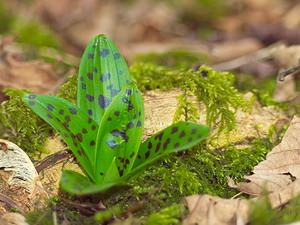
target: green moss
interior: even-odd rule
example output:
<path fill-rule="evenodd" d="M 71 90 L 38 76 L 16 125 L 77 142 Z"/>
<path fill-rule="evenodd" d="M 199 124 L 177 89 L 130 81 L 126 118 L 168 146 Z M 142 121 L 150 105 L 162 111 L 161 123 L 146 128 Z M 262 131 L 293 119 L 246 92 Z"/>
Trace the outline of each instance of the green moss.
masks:
<path fill-rule="evenodd" d="M 218 131 L 229 131 L 233 129 L 235 125 L 235 113 L 238 108 L 247 109 L 248 105 L 236 88 L 234 86 L 234 75 L 228 72 L 217 72 L 207 66 L 202 66 L 196 71 L 190 69 L 188 70 L 172 70 L 165 67 L 159 66 L 152 64 L 135 64 L 131 66 L 130 71 L 133 76 L 136 80 L 141 91 L 157 89 L 166 90 L 173 88 L 181 88 L 184 92 L 182 96 L 179 97 L 178 108 L 174 120 L 178 120 L 183 118 L 189 120 L 196 120 L 197 115 L 196 108 L 190 101 L 189 98 L 193 96 L 197 98 L 198 103 L 204 103 L 206 110 L 206 124 L 211 127 L 215 126 L 218 127 Z"/>
<path fill-rule="evenodd" d="M 184 211 L 183 206 L 179 204 L 174 204 L 159 211 L 150 215 L 149 216 L 145 224 L 148 225 L 155 225 L 159 223 L 159 224 L 164 225 L 172 225 L 181 224 L 180 221 L 181 216 L 183 211 Z"/>
<path fill-rule="evenodd" d="M 208 56 L 205 54 L 197 53 L 185 50 L 181 50 L 180 49 L 176 50 L 171 50 L 167 52 L 161 53 L 150 53 L 138 55 L 135 57 L 134 62 L 139 63 L 147 63 L 154 64 L 162 66 L 164 66 L 175 69 L 187 69 L 191 68 L 196 65 L 202 64 L 208 62 Z"/>
<path fill-rule="evenodd" d="M 4 92 L 9 99 L 1 104 L 0 109 L 0 132 L 1 138 L 3 138 L 13 142 L 21 147 L 23 150 L 32 155 L 43 151 L 43 147 L 46 139 L 48 138 L 52 131 L 52 128 L 49 126 L 41 119 L 32 112 L 23 102 L 21 97 L 24 92 L 20 90 L 10 89 L 6 89 Z"/>
<path fill-rule="evenodd" d="M 57 94 L 58 97 L 63 98 L 71 102 L 76 103 L 77 95 L 77 76 L 75 75 L 71 75 L 73 76 L 69 76 L 65 83 L 61 86 Z"/>
<path fill-rule="evenodd" d="M 232 130 L 235 126 L 235 114 L 237 109 L 241 108 L 245 110 L 248 108 L 247 102 L 243 99 L 241 95 L 238 91 L 234 86 L 234 75 L 228 72 L 218 72 L 207 66 L 201 66 L 198 71 L 189 70 L 189 71 L 182 73 L 182 76 L 186 77 L 186 81 L 187 89 L 191 91 L 196 98 L 197 96 L 198 102 L 204 103 L 206 110 L 206 122 L 209 127 L 217 126 L 219 131 L 228 131 Z"/>
<path fill-rule="evenodd" d="M 288 204 L 279 209 L 272 209 L 271 205 L 268 199 L 264 198 L 258 201 L 251 206 L 250 215 L 250 225 L 267 225 L 288 224 L 300 220 L 300 197 L 296 197 Z"/>
<path fill-rule="evenodd" d="M 136 63 L 138 64 L 133 64 L 130 68 L 130 72 L 136 81 L 140 90 L 142 91 L 158 89 L 163 90 L 168 90 L 172 88 L 179 87 L 183 80 L 182 76 L 180 76 L 178 71 L 167 68 L 162 66 L 158 66 L 154 64 Z"/>
<path fill-rule="evenodd" d="M 58 48 L 59 47 L 59 43 L 57 38 L 51 30 L 45 25 L 40 22 L 31 20 L 25 20 L 22 18 L 20 18 L 16 20 L 14 24 L 11 28 L 11 32 L 16 35 L 18 43 L 19 42 L 38 47 L 45 46 L 49 47 Z"/>
<path fill-rule="evenodd" d="M 0 22 L 1 20 L 0 27 L 0 33 L 6 33 L 10 28 L 14 22 L 15 18 L 8 10 L 5 6 L 3 2 L 0 2 Z"/>

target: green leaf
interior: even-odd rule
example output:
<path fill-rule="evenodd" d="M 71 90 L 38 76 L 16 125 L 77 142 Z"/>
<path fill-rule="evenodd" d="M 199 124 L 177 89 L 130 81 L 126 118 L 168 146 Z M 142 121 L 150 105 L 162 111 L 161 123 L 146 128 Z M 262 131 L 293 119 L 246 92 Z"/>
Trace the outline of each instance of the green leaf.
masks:
<path fill-rule="evenodd" d="M 193 123 L 187 122 L 179 122 L 168 127 L 154 135 L 141 144 L 138 153 L 137 157 L 134 163 L 132 173 L 141 169 L 163 156 L 170 153 L 174 152 L 178 152 L 192 147 L 208 136 L 209 132 L 209 128 L 205 126 Z"/>
<path fill-rule="evenodd" d="M 96 184 L 92 182 L 86 177 L 74 171 L 66 170 L 64 170 L 61 177 L 60 181 L 60 185 L 63 190 L 69 193 L 79 195 L 84 195 L 93 194 L 106 191 L 107 190 L 113 186 L 117 185 L 118 183 L 111 182 L 111 183 L 100 184 Z"/>
<path fill-rule="evenodd" d="M 115 96 L 119 93 L 122 88 L 126 83 L 130 83 L 132 79 L 129 73 L 128 67 L 124 59 L 117 48 L 110 39 L 102 35 L 96 35 L 89 43 L 85 50 L 80 63 L 78 83 L 77 102 L 79 108 L 80 108 L 94 119 L 99 124 L 102 117 Z"/>
<path fill-rule="evenodd" d="M 133 165 L 142 137 L 144 117 L 144 111 L 142 97 L 135 84 L 131 83 L 124 86 L 120 93 L 119 93 L 105 113 L 101 122 L 97 138 L 97 145 L 94 159 L 96 160 L 95 173 L 100 178 L 96 180 L 99 184 L 106 174 L 112 160 L 116 157 L 116 165 L 119 172 L 119 176 L 121 177 L 129 171 Z"/>
<path fill-rule="evenodd" d="M 79 161 L 81 165 L 86 171 L 89 176 L 93 179 L 91 159 L 94 155 L 92 154 L 94 149 L 96 140 L 94 138 L 96 137 L 98 126 L 87 114 L 83 112 L 71 103 L 63 99 L 52 96 L 32 94 L 26 94 L 23 98 L 24 102 L 37 114 L 48 123 L 60 134 L 62 138 L 68 145 L 76 157 Z"/>

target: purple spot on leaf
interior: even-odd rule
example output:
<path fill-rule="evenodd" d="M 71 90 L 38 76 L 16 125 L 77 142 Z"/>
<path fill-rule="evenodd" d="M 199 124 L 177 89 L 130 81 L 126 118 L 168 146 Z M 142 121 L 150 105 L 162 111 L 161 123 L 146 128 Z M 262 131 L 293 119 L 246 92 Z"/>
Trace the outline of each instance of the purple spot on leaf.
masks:
<path fill-rule="evenodd" d="M 134 127 L 134 123 L 133 122 L 129 122 L 127 125 L 128 130 L 129 129 Z"/>
<path fill-rule="evenodd" d="M 88 59 L 93 59 L 94 58 L 94 54 L 93 53 L 89 53 L 88 55 Z"/>
<path fill-rule="evenodd" d="M 114 148 L 118 145 L 117 144 L 114 140 L 110 140 L 106 142 L 109 147 L 113 149 Z"/>
<path fill-rule="evenodd" d="M 110 99 L 102 95 L 99 95 L 98 99 L 98 103 L 102 109 L 103 108 L 104 108 L 108 107 L 110 103 Z"/>
<path fill-rule="evenodd" d="M 116 89 L 112 89 L 111 92 L 112 97 L 116 96 L 119 92 L 120 91 Z"/>
<path fill-rule="evenodd" d="M 143 126 L 142 125 L 142 122 L 140 120 L 138 121 L 136 126 L 139 127 Z"/>
<path fill-rule="evenodd" d="M 86 94 L 86 99 L 91 102 L 94 101 L 94 96 L 90 95 L 91 94 Z"/>
<path fill-rule="evenodd" d="M 102 74 L 100 78 L 100 81 L 104 82 L 110 79 L 111 76 L 109 72 Z"/>
<path fill-rule="evenodd" d="M 125 95 L 131 95 L 132 94 L 132 90 L 130 89 L 126 89 L 125 93 L 127 94 Z"/>
<path fill-rule="evenodd" d="M 179 137 L 182 138 L 186 135 L 185 131 L 183 131 L 181 132 Z"/>
<path fill-rule="evenodd" d="M 116 52 L 118 53 L 114 53 L 114 59 L 119 59 L 121 57 L 120 53 Z"/>
<path fill-rule="evenodd" d="M 76 108 L 70 108 L 69 110 L 71 114 L 76 114 L 77 112 Z"/>
<path fill-rule="evenodd" d="M 53 111 L 54 110 L 54 106 L 50 104 L 47 106 L 47 108 L 49 111 Z"/>
<path fill-rule="evenodd" d="M 91 72 L 87 73 L 87 77 L 91 80 L 93 80 L 93 73 L 89 73 Z"/>
<path fill-rule="evenodd" d="M 104 48 L 100 50 L 100 55 L 101 57 L 105 57 L 109 54 L 109 50 L 106 48 Z"/>

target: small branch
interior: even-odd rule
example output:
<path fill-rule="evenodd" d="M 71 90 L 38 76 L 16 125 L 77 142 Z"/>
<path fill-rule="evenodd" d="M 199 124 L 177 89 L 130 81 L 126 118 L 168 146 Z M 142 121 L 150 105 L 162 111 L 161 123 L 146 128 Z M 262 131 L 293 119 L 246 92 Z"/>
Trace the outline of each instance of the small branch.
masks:
<path fill-rule="evenodd" d="M 287 69 L 282 70 L 278 73 L 277 80 L 282 82 L 283 80 L 284 82 L 285 77 L 289 75 L 291 75 L 297 72 L 300 72 L 300 62 L 298 65 Z"/>
<path fill-rule="evenodd" d="M 39 161 L 35 167 L 38 173 L 39 173 L 43 170 L 47 168 L 51 167 L 61 161 L 63 161 L 71 157 L 72 157 L 71 152 L 70 150 L 63 150 L 65 151 L 60 151 L 55 153 L 48 156 L 44 159 L 41 161 Z"/>

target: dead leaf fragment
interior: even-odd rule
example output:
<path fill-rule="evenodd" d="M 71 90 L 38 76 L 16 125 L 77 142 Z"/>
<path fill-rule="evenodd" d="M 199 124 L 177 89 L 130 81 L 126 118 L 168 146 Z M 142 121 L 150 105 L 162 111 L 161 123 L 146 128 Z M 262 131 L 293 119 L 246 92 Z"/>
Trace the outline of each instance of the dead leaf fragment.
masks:
<path fill-rule="evenodd" d="M 247 200 L 237 199 L 224 199 L 207 195 L 194 195 L 185 198 L 188 208 L 190 212 L 189 216 L 184 220 L 183 224 L 186 225 L 228 225 L 232 224 L 233 225 L 237 224 L 237 220 L 241 224 L 245 224 L 248 220 L 248 214 L 249 208 Z"/>
<path fill-rule="evenodd" d="M 253 170 L 253 174 L 244 178 L 250 182 L 242 182 L 237 185 L 239 190 L 244 193 L 251 195 L 257 196 L 261 194 L 265 189 L 269 192 L 273 192 L 279 189 L 283 188 L 299 179 L 300 177 L 300 135 L 300 117 L 295 116 L 291 122 L 289 127 L 284 136 L 281 143 L 274 148 L 267 156 L 265 160 L 259 163 Z"/>

